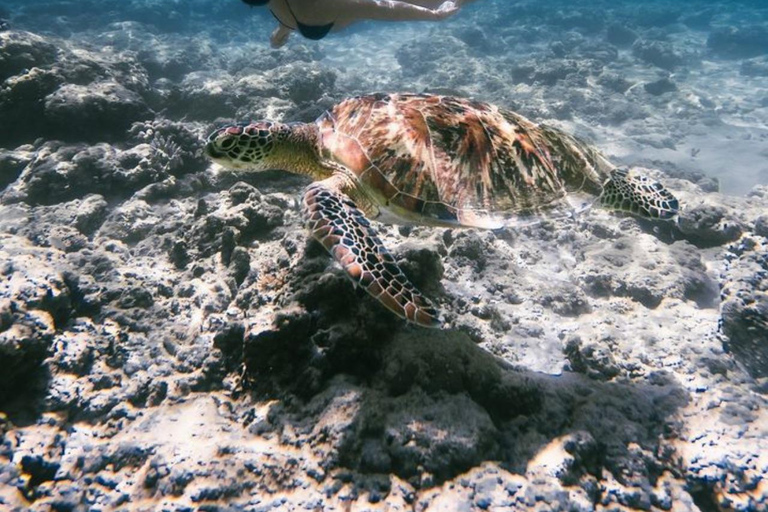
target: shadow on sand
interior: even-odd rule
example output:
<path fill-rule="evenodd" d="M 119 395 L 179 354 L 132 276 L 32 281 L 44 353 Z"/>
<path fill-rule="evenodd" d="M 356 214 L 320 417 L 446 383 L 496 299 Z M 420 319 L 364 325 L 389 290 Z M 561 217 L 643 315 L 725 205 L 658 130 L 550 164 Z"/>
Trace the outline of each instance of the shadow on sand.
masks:
<path fill-rule="evenodd" d="M 664 455 L 661 440 L 675 435 L 675 411 L 688 402 L 687 394 L 673 379 L 660 372 L 646 383 L 592 380 L 580 374 L 549 375 L 516 368 L 474 344 L 465 332 L 404 327 L 363 294 L 356 294 L 340 271 L 317 272 L 310 258 L 294 282 L 304 282 L 312 291 L 309 296 L 298 290 L 294 304 L 279 315 L 273 328 L 245 334 L 244 355 L 246 386 L 256 400 L 278 400 L 268 416 L 255 430 L 276 432 L 284 442 L 307 448 L 319 458 L 322 475 L 355 472 L 366 476 L 395 474 L 418 489 L 433 487 L 487 461 L 495 461 L 512 473 L 525 474 L 531 460 L 554 440 L 570 439 L 564 446 L 575 461 L 559 479 L 575 483 L 585 473 L 600 478 L 605 468 L 619 480 L 641 475 L 652 483 L 666 469 L 673 468 L 672 454 Z"/>

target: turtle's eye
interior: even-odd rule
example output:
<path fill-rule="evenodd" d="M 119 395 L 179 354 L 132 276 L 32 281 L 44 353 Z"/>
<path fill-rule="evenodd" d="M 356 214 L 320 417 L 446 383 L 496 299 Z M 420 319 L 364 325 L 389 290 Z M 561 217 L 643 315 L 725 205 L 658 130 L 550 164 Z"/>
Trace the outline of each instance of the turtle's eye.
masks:
<path fill-rule="evenodd" d="M 213 132 L 209 137 L 205 149 L 206 154 L 210 157 L 215 159 L 230 158 L 236 158 L 241 154 L 238 145 L 240 134 L 231 128 L 224 128 Z"/>
<path fill-rule="evenodd" d="M 237 141 L 237 137 L 228 134 L 224 134 L 217 142 L 221 149 L 226 151 L 230 149 L 235 145 Z"/>

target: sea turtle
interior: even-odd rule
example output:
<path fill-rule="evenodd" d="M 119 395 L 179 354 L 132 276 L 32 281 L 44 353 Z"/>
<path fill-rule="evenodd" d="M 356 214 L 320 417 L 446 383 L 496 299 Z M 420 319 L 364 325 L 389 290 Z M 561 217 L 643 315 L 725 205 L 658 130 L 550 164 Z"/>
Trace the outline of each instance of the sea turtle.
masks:
<path fill-rule="evenodd" d="M 410 282 L 376 234 L 368 219 L 399 223 L 449 227 L 500 228 L 517 218 L 554 209 L 571 210 L 598 200 L 601 206 L 653 219 L 670 220 L 678 213 L 678 200 L 660 184 L 642 175 L 613 167 L 603 156 L 576 138 L 550 126 L 535 124 L 519 114 L 482 102 L 448 96 L 421 94 L 373 94 L 346 99 L 311 123 L 287 124 L 263 121 L 221 127 L 210 135 L 204 150 L 211 159 L 227 168 L 253 171 L 279 169 L 310 176 L 315 181 L 305 189 L 301 208 L 311 235 L 331 253 L 352 280 L 397 315 L 422 326 L 439 325 L 436 308 Z"/>

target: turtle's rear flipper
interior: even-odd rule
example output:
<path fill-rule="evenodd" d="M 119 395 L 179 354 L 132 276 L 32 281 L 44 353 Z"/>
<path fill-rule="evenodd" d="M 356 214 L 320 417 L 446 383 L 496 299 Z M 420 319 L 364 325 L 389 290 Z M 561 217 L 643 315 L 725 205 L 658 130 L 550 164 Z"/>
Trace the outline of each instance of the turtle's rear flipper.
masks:
<path fill-rule="evenodd" d="M 395 314 L 412 322 L 427 327 L 439 326 L 438 313 L 427 300 L 405 276 L 364 215 L 346 195 L 340 191 L 334 178 L 311 184 L 306 190 L 303 199 L 303 213 L 312 236 L 321 243 L 342 266 L 350 278 Z"/>
<path fill-rule="evenodd" d="M 678 214 L 679 202 L 662 184 L 642 175 L 635 174 L 623 169 L 616 169 L 611 172 L 610 178 L 604 185 L 603 192 L 600 197 L 600 204 L 606 208 L 631 213 L 635 215 L 651 219 L 664 220 L 671 220 Z"/>

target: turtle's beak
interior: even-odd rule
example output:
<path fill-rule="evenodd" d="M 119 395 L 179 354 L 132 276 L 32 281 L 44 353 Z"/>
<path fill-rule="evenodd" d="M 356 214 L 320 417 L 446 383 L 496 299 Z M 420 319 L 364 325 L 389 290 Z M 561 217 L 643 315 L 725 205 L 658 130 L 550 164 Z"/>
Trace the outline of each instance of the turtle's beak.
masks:
<path fill-rule="evenodd" d="M 226 169 L 233 170 L 246 170 L 252 167 L 248 164 L 240 161 L 221 151 L 213 141 L 208 141 L 205 145 L 203 150 L 206 156 L 214 163 Z"/>
<path fill-rule="evenodd" d="M 227 167 L 233 167 L 233 159 L 225 152 L 221 146 L 221 139 L 227 131 L 227 126 L 216 130 L 208 136 L 208 137 L 203 150 L 205 155 L 214 162 Z"/>

